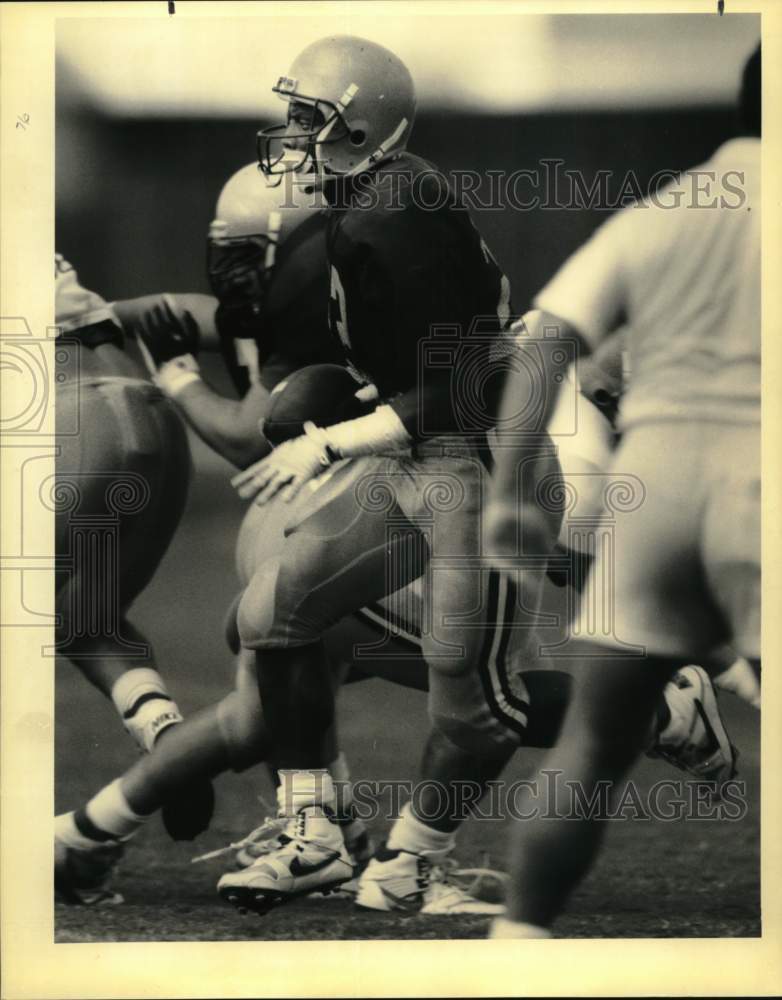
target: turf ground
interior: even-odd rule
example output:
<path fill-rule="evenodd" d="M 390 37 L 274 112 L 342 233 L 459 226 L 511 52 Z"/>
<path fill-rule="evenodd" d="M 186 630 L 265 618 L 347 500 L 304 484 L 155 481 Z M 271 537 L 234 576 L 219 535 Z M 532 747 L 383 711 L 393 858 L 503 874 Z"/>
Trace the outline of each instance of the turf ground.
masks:
<path fill-rule="evenodd" d="M 739 821 L 691 820 L 633 820 L 611 823 L 600 863 L 581 886 L 555 930 L 562 937 L 734 937 L 760 934 L 759 867 L 759 728 L 757 715 L 726 696 L 722 699 L 731 736 L 741 749 L 740 776 L 746 783 L 747 814 Z M 444 918 L 357 913 L 346 900 L 320 898 L 303 900 L 263 917 L 241 916 L 218 900 L 214 886 L 223 869 L 221 860 L 192 865 L 190 858 L 236 839 L 258 824 L 264 813 L 256 795 L 272 801 L 271 782 L 258 770 L 217 779 L 217 809 L 211 828 L 193 844 L 175 844 L 168 839 L 157 816 L 130 845 L 114 883 L 125 898 L 124 906 L 88 909 L 56 907 L 56 940 L 65 942 L 284 939 L 435 938 L 482 938 L 489 920 L 478 917 Z M 231 659 L 222 639 L 222 615 L 235 589 L 232 546 L 242 509 L 227 483 L 229 468 L 210 462 L 208 474 L 195 479 L 185 519 L 152 585 L 138 601 L 133 617 L 152 639 L 171 690 L 186 713 L 221 697 L 231 679 Z M 134 761 L 135 751 L 109 704 L 64 662 L 57 665 L 56 810 L 72 809 Z M 339 706 L 342 741 L 355 778 L 402 780 L 414 777 L 426 722 L 424 695 L 373 679 L 344 689 Z M 503 868 L 511 820 L 472 820 L 463 827 L 458 848 L 459 862 Z M 681 778 L 679 773 L 663 762 L 642 761 L 633 776 L 643 797 L 654 781 Z M 532 773 L 540 759 L 540 751 L 520 752 L 504 776 L 509 782 Z M 383 819 L 372 825 L 378 836 L 390 825 Z"/>

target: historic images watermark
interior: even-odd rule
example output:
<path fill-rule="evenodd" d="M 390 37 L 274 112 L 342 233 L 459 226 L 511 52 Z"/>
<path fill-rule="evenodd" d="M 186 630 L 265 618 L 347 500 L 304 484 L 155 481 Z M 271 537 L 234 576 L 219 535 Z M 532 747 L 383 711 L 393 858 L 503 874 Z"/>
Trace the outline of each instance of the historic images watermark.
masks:
<path fill-rule="evenodd" d="M 398 818 L 404 805 L 410 802 L 416 816 L 427 821 L 461 822 L 471 816 L 479 822 L 498 822 L 506 820 L 640 822 L 659 821 L 740 822 L 748 812 L 746 782 L 733 779 L 719 785 L 713 781 L 659 780 L 648 786 L 629 780 L 615 785 L 606 780 L 599 781 L 588 790 L 578 782 L 564 778 L 561 770 L 543 769 L 535 779 L 489 781 L 485 787 L 474 781 L 457 781 L 445 785 L 432 781 L 358 779 L 351 782 L 334 782 L 338 806 L 350 802 L 352 814 L 366 822 L 380 820 L 392 821 Z M 283 801 L 292 792 L 292 771 L 280 771 Z M 310 774 L 316 783 L 328 773 L 324 770 L 311 770 Z"/>
<path fill-rule="evenodd" d="M 631 206 L 669 210 L 683 208 L 698 210 L 722 209 L 739 210 L 746 208 L 745 171 L 734 169 L 722 171 L 697 167 L 682 171 L 669 168 L 659 169 L 647 179 L 632 170 L 621 173 L 605 169 L 588 174 L 581 170 L 567 167 L 565 159 L 541 158 L 534 166 L 512 170 L 479 171 L 464 169 L 444 171 L 434 167 L 425 167 L 416 171 L 380 166 L 376 171 L 353 178 L 349 187 L 335 192 L 335 197 L 349 199 L 351 209 L 401 211 L 409 202 L 424 212 L 437 212 L 449 206 L 462 206 L 476 212 L 591 211 L 611 212 Z M 290 172 L 281 175 L 279 183 L 285 194 L 282 207 L 293 207 L 301 201 L 301 191 L 314 197 L 312 207 L 320 207 L 319 192 L 329 181 L 328 176 Z"/>

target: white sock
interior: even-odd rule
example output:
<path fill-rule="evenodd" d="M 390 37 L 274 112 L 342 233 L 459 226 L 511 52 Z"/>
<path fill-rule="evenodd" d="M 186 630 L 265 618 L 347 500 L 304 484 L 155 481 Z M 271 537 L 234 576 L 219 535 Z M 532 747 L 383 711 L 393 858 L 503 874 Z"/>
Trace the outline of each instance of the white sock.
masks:
<path fill-rule="evenodd" d="M 342 830 L 335 817 L 336 809 L 336 797 L 332 779 L 326 769 L 307 770 L 279 770 L 280 784 L 277 791 L 279 814 L 290 818 L 290 828 L 308 840 L 314 840 L 345 852 L 345 845 Z M 297 826 L 303 818 L 304 828 Z"/>
<path fill-rule="evenodd" d="M 411 853 L 444 858 L 453 848 L 455 844 L 455 833 L 438 831 L 422 822 L 413 815 L 410 802 L 403 807 L 400 817 L 395 822 L 391 830 L 387 844 L 388 848 L 392 850 L 403 850 Z"/>
<path fill-rule="evenodd" d="M 112 700 L 125 726 L 143 751 L 150 752 L 158 735 L 170 726 L 183 720 L 177 705 L 171 697 L 160 674 L 153 668 L 145 667 L 128 670 L 113 685 L 111 694 Z"/>
<path fill-rule="evenodd" d="M 489 935 L 490 939 L 544 939 L 551 938 L 552 934 L 548 929 L 532 924 L 514 921 L 505 917 L 497 917 L 492 922 Z"/>
<path fill-rule="evenodd" d="M 124 719 L 137 710 L 139 699 L 148 696 L 172 700 L 161 676 L 156 669 L 148 667 L 130 669 L 121 675 L 114 684 L 111 691 L 111 698 L 120 716 Z"/>
<path fill-rule="evenodd" d="M 87 818 L 99 829 L 108 833 L 118 840 L 124 840 L 133 835 L 146 821 L 150 817 L 137 815 L 129 805 L 121 787 L 121 779 L 116 779 L 90 799 L 85 808 Z"/>
<path fill-rule="evenodd" d="M 334 783 L 337 814 L 341 817 L 348 817 L 353 800 L 352 787 L 349 769 L 344 753 L 340 752 L 336 759 L 329 765 L 328 770 Z"/>
<path fill-rule="evenodd" d="M 279 813 L 283 816 L 295 816 L 300 810 L 309 806 L 328 807 L 331 811 L 336 811 L 336 796 L 332 777 L 326 769 L 313 769 L 309 770 L 282 770 L 278 772 L 280 782 L 277 792 Z"/>
<path fill-rule="evenodd" d="M 55 817 L 55 839 L 69 847 L 79 850 L 88 850 L 104 846 L 107 842 L 94 840 L 83 834 L 76 825 L 74 819 L 74 812 L 69 812 Z"/>

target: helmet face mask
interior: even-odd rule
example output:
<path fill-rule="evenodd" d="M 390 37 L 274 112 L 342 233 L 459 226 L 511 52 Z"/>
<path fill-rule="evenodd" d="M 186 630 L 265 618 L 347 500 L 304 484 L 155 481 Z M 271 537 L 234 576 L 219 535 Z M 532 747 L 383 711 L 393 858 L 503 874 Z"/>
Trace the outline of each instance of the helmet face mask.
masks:
<path fill-rule="evenodd" d="M 315 172 L 321 187 L 323 177 L 352 176 L 369 169 L 381 159 L 404 149 L 415 118 L 415 95 L 413 81 L 406 67 L 393 53 L 376 43 L 351 36 L 337 36 L 322 39 L 309 46 L 295 59 L 287 76 L 281 76 L 272 91 L 289 103 L 287 123 L 263 129 L 258 134 L 258 159 L 261 171 L 268 176 L 291 172 Z"/>
<path fill-rule="evenodd" d="M 275 241 L 266 235 L 251 235 L 236 237 L 221 237 L 212 231 L 207 241 L 207 272 L 212 292 L 225 310 L 237 318 L 244 317 L 243 325 L 261 315 L 273 268 Z"/>
<path fill-rule="evenodd" d="M 215 217 L 210 226 L 207 241 L 207 273 L 211 290 L 219 304 L 219 313 L 235 337 L 254 337 L 262 324 L 280 250 L 303 223 L 319 211 L 323 200 L 297 179 L 283 189 L 280 183 L 272 184 L 259 172 L 257 162 L 244 166 L 229 178 L 218 197 Z"/>
<path fill-rule="evenodd" d="M 286 123 L 265 128 L 257 133 L 257 150 L 260 169 L 267 176 L 271 177 L 286 173 L 316 173 L 322 171 L 328 173 L 328 156 L 320 152 L 320 147 L 338 143 L 348 135 L 349 129 L 336 105 L 324 99 L 306 97 L 297 94 L 289 103 L 288 119 Z M 278 86 L 272 91 L 285 96 Z"/>

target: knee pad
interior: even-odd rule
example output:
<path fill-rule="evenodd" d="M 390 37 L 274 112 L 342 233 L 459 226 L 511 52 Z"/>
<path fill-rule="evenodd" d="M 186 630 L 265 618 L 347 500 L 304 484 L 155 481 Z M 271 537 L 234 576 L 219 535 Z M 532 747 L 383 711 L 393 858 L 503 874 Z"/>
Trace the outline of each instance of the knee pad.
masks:
<path fill-rule="evenodd" d="M 241 646 L 247 649 L 263 648 L 267 645 L 282 645 L 271 641 L 274 633 L 275 605 L 275 593 L 279 570 L 279 559 L 272 559 L 256 572 L 236 603 L 235 626 Z"/>
<path fill-rule="evenodd" d="M 236 617 L 237 628 L 242 647 L 247 649 L 288 648 L 310 645 L 320 641 L 329 625 L 328 619 L 320 620 L 306 609 L 306 601 L 311 592 L 305 580 L 295 579 L 295 587 L 280 581 L 281 571 L 281 559 L 275 558 L 269 560 L 254 574 L 239 601 Z"/>

